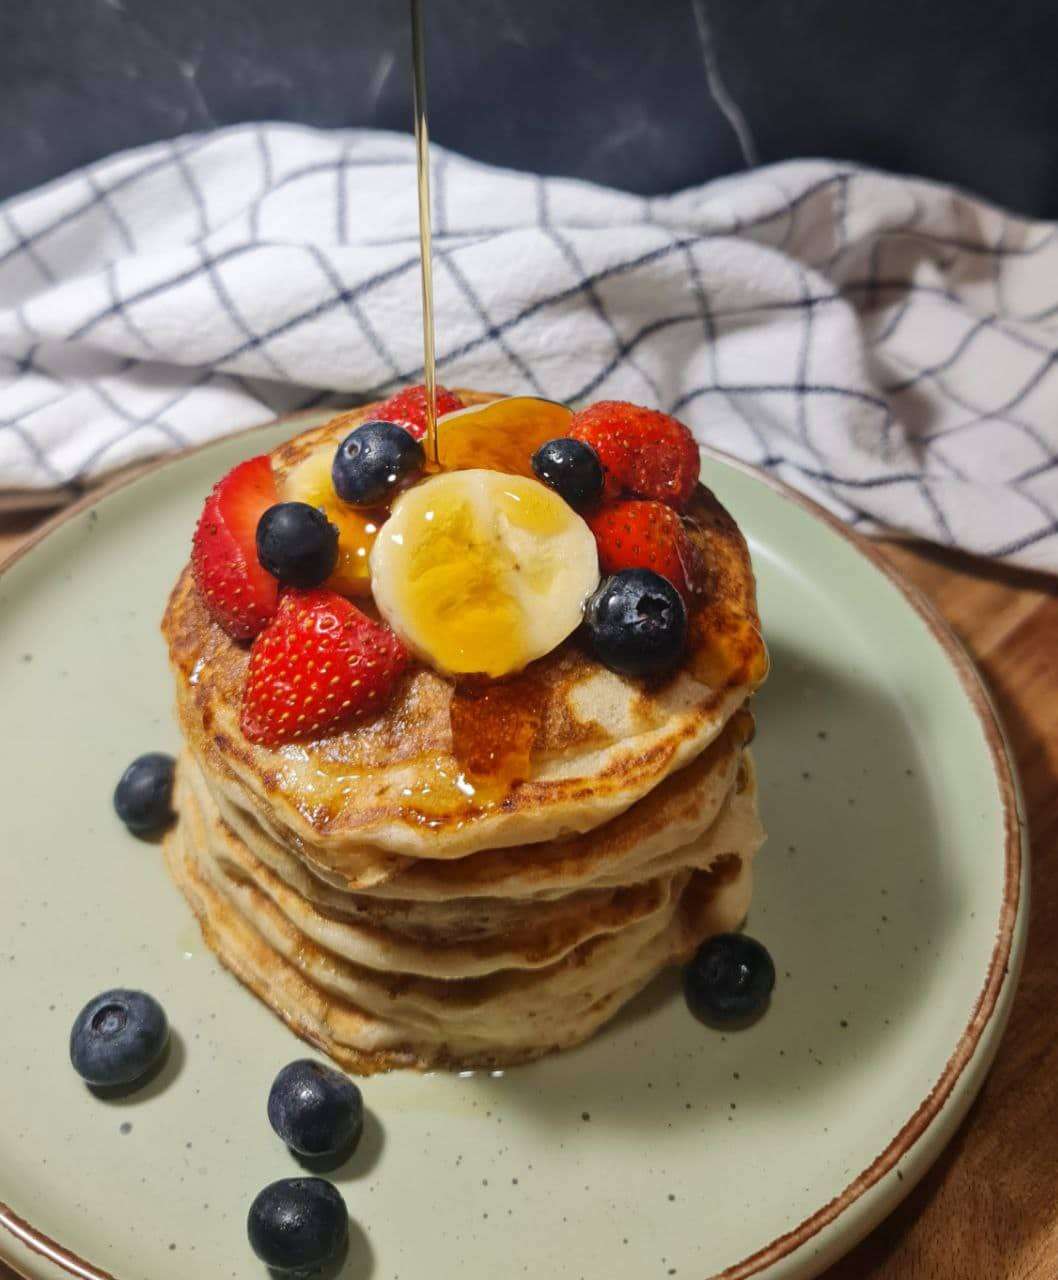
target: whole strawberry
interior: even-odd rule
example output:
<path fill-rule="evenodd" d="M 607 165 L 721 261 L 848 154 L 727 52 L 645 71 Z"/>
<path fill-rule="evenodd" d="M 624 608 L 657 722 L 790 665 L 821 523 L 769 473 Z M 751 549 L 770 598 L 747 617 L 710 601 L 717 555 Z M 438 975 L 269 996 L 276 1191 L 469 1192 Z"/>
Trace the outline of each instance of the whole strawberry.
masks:
<path fill-rule="evenodd" d="M 208 496 L 194 534 L 192 548 L 192 572 L 196 587 L 214 620 L 234 639 L 249 639 L 261 632 L 277 609 L 278 583 L 260 564 L 256 546 L 256 530 L 262 513 L 277 502 L 277 490 L 269 458 L 264 455 L 240 463 L 216 485 Z"/>
<path fill-rule="evenodd" d="M 596 538 L 600 569 L 606 575 L 625 569 L 649 569 L 668 579 L 687 601 L 698 577 L 696 570 L 698 552 L 688 535 L 678 514 L 670 507 L 658 501 L 630 499 L 608 503 L 584 517 Z"/>
<path fill-rule="evenodd" d="M 417 439 L 422 439 L 426 431 L 427 421 L 426 390 L 422 384 L 399 391 L 380 405 L 374 416 L 378 420 L 396 423 L 404 427 Z M 436 412 L 438 417 L 464 407 L 460 397 L 438 384 L 435 389 L 436 393 Z"/>
<path fill-rule="evenodd" d="M 248 740 L 270 747 L 299 738 L 327 733 L 363 712 L 381 707 L 391 694 L 408 661 L 407 650 L 391 629 L 366 617 L 346 599 L 324 588 L 283 592 L 275 618 L 253 643 L 243 696 L 241 728 Z"/>
<path fill-rule="evenodd" d="M 669 415 L 625 402 L 603 400 L 574 415 L 567 435 L 593 446 L 603 467 L 606 497 L 614 498 L 627 494 L 663 502 L 677 510 L 684 510 L 699 478 L 700 462 L 697 444 L 686 426 Z"/>

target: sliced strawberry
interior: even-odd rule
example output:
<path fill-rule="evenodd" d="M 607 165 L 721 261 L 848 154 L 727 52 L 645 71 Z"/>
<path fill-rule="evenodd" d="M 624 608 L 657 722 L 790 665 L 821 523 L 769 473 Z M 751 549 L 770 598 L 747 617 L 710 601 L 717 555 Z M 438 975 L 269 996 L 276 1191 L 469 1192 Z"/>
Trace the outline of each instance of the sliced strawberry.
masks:
<path fill-rule="evenodd" d="M 215 621 L 234 639 L 248 639 L 260 633 L 277 610 L 278 582 L 259 563 L 256 548 L 256 528 L 262 513 L 279 500 L 269 457 L 263 455 L 239 464 L 215 486 L 206 501 L 193 537 L 192 568 L 195 584 Z"/>
<path fill-rule="evenodd" d="M 604 575 L 631 568 L 650 569 L 668 579 L 687 600 L 699 576 L 695 571 L 697 552 L 682 523 L 680 516 L 669 506 L 653 500 L 623 500 L 607 504 L 584 517 L 596 538 L 600 568 Z"/>
<path fill-rule="evenodd" d="M 418 440 L 425 435 L 427 422 L 426 391 L 424 385 L 417 385 L 398 392 L 380 405 L 375 416 L 380 420 L 394 422 L 403 426 Z M 438 417 L 464 407 L 460 397 L 438 384 L 435 389 L 436 393 L 436 412 Z"/>
<path fill-rule="evenodd" d="M 658 500 L 678 510 L 684 509 L 693 493 L 699 476 L 700 460 L 697 444 L 686 426 L 670 415 L 624 402 L 603 401 L 597 403 L 574 415 L 567 435 L 592 445 L 603 465 L 607 497 L 615 498 L 623 494 Z"/>
<path fill-rule="evenodd" d="M 253 643 L 243 696 L 241 727 L 247 739 L 268 746 L 331 731 L 363 711 L 379 709 L 391 694 L 409 659 L 402 641 L 386 626 L 370 620 L 346 599 L 327 589 L 319 589 L 283 592 L 275 618 Z"/>

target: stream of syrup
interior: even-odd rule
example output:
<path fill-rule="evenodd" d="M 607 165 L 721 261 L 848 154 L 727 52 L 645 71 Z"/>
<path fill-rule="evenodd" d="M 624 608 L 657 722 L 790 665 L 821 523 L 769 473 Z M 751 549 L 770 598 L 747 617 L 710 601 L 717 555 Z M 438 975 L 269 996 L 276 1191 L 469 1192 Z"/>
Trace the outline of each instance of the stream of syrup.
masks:
<path fill-rule="evenodd" d="M 529 776 L 529 758 L 541 721 L 543 700 L 534 680 L 524 677 L 517 681 L 493 687 L 466 681 L 455 688 L 451 710 L 453 753 L 462 770 L 460 782 L 439 778 L 427 790 L 442 807 L 470 799 L 478 805 L 500 797 L 510 782 Z M 421 270 L 424 380 L 427 412 L 426 453 L 434 467 L 440 468 L 440 446 L 437 425 L 429 148 L 422 0 L 410 0 L 412 46 L 413 100 Z M 480 431 L 467 432 L 467 443 L 479 444 Z M 495 440 L 495 423 L 486 435 Z M 478 456 L 473 465 L 482 465 Z"/>
<path fill-rule="evenodd" d="M 436 382 L 433 304 L 431 211 L 424 37 L 421 0 L 411 0 L 412 79 L 420 244 L 424 370 L 427 421 L 426 440 L 426 454 L 436 466 L 440 463 L 436 418 Z"/>

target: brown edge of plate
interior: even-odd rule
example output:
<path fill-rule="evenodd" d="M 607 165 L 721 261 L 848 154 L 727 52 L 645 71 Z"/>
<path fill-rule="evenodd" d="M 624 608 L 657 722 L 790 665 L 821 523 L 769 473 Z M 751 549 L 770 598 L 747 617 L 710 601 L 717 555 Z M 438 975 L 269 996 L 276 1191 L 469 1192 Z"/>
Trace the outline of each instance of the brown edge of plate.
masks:
<path fill-rule="evenodd" d="M 816 502 L 755 467 L 716 449 L 702 446 L 702 455 L 750 476 L 817 519 L 854 548 L 894 585 L 924 622 L 946 654 L 978 718 L 990 752 L 1004 812 L 1005 838 L 1005 876 L 1002 908 L 988 972 L 969 1021 L 937 1082 L 885 1149 L 833 1199 L 809 1217 L 750 1256 L 712 1276 L 709 1280 L 747 1280 L 807 1244 L 885 1176 L 915 1145 L 945 1104 L 971 1059 L 993 1015 L 1005 982 L 1020 903 L 1025 826 L 1008 745 L 998 716 L 975 665 L 951 629 L 920 591 L 902 578 L 873 545 Z M 142 465 L 117 477 L 50 518 L 0 564 L 0 576 L 59 527 L 112 494 L 163 467 L 218 444 L 306 418 L 319 418 L 320 410 L 311 410 L 277 419 Z M 21 1218 L 8 1206 L 0 1201 L 0 1227 L 29 1249 L 79 1280 L 115 1280 L 114 1276 L 83 1260 Z"/>

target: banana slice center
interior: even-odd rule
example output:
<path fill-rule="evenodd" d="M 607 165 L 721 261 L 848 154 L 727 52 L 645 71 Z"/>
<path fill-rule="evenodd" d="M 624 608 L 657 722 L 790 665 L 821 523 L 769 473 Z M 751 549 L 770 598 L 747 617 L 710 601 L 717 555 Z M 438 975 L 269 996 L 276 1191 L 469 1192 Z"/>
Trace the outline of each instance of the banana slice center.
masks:
<path fill-rule="evenodd" d="M 425 661 L 450 674 L 480 673 L 495 678 L 515 672 L 559 645 L 580 623 L 584 601 L 599 582 L 596 542 L 584 521 L 560 497 L 535 480 L 484 470 L 470 470 L 434 476 L 399 497 L 371 552 L 372 583 L 377 607 L 390 624 Z"/>

